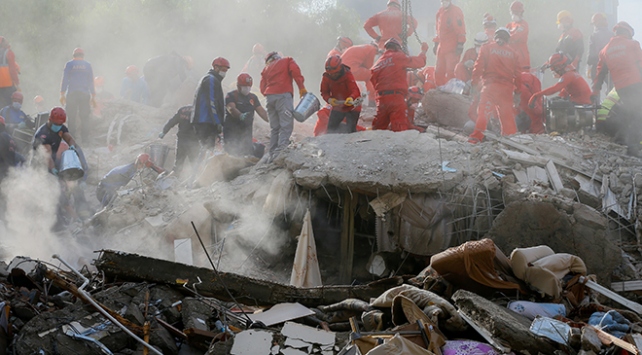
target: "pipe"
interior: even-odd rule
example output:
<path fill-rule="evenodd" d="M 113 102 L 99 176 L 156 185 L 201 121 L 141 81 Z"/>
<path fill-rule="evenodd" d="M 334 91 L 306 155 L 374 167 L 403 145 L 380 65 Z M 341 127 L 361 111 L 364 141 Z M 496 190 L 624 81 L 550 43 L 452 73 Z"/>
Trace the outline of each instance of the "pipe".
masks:
<path fill-rule="evenodd" d="M 54 254 L 52 257 L 60 261 L 72 271 L 79 277 L 83 280 L 83 284 L 78 289 L 78 290 L 90 304 L 91 304 L 101 313 L 114 324 L 121 328 L 125 333 L 129 335 L 144 346 L 149 349 L 154 353 L 160 355 L 164 354 L 149 344 L 132 332 L 126 327 L 119 322 L 99 305 L 84 289 L 90 281 L 88 279 L 69 264 L 58 255 Z"/>

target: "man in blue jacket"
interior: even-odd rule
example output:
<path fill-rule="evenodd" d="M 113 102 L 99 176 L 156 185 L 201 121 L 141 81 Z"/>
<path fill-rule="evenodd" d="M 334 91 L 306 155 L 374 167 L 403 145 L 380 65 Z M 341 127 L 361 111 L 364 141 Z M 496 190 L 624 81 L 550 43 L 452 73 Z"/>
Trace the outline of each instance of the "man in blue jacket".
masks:
<path fill-rule="evenodd" d="M 212 61 L 212 68 L 208 72 L 201 80 L 196 90 L 191 121 L 194 125 L 200 143 L 203 148 L 214 148 L 216 144 L 216 139 L 222 131 L 222 126 L 224 121 L 225 109 L 224 95 L 221 83 L 230 67 L 230 63 L 226 58 L 218 57 Z"/>
<path fill-rule="evenodd" d="M 75 131 L 80 133 L 80 141 L 86 144 L 88 143 L 90 129 L 89 125 L 90 105 L 95 106 L 95 96 L 93 71 L 90 63 L 84 60 L 84 52 L 82 48 L 75 48 L 73 52 L 73 60 L 66 63 L 62 78 L 60 104 L 65 105 L 65 109 L 69 118 L 69 126 Z"/>
<path fill-rule="evenodd" d="M 160 174 L 164 172 L 164 170 L 154 165 L 148 154 L 144 153 L 138 155 L 134 163 L 132 163 L 116 167 L 109 171 L 100 181 L 96 190 L 96 197 L 101 203 L 102 207 L 106 207 L 113 200 L 117 197 L 117 190 L 127 185 L 133 178 L 137 172 L 145 168 L 150 168 Z"/>

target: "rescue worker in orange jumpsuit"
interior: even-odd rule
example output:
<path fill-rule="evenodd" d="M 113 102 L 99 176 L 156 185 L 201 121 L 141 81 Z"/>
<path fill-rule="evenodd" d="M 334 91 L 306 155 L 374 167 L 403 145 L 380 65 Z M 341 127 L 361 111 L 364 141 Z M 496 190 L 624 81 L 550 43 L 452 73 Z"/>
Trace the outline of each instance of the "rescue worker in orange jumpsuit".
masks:
<path fill-rule="evenodd" d="M 469 82 L 472 78 L 472 68 L 480 50 L 481 46 L 488 42 L 488 38 L 485 32 L 480 32 L 476 34 L 474 41 L 475 47 L 467 49 L 461 60 L 455 68 L 455 78 L 464 82 Z"/>
<path fill-rule="evenodd" d="M 401 36 L 403 32 L 403 16 L 399 0 L 388 0 L 386 9 L 374 15 L 367 20 L 364 25 L 364 28 L 367 33 L 378 45 L 381 50 L 384 46 L 388 39 L 396 38 L 401 44 L 402 40 Z M 417 20 L 410 16 L 407 21 L 407 32 L 406 34 L 408 37 L 412 35 L 417 27 Z M 374 29 L 374 27 L 378 27 L 380 33 L 377 33 Z"/>
<path fill-rule="evenodd" d="M 447 83 L 450 79 L 454 78 L 454 73 L 455 67 L 459 61 L 464 48 L 464 44 L 466 40 L 466 31 L 463 13 L 460 8 L 452 4 L 451 0 L 441 0 L 441 7 L 438 11 L 436 17 L 436 36 L 433 40 L 435 43 L 433 50 L 437 57 L 436 61 L 435 76 L 437 86 L 441 86 Z"/>
<path fill-rule="evenodd" d="M 486 34 L 489 41 L 493 41 L 494 35 L 495 32 L 497 28 L 497 24 L 493 16 L 488 13 L 485 13 L 484 16 L 482 23 L 484 29 L 484 33 Z"/>
<path fill-rule="evenodd" d="M 20 90 L 19 85 L 19 78 L 18 76 L 20 72 L 18 64 L 16 63 L 15 56 L 7 39 L 1 36 L 0 37 L 0 107 L 11 105 L 11 96 L 16 90 Z"/>
<path fill-rule="evenodd" d="M 483 139 L 489 117 L 498 111 L 502 135 L 509 135 L 517 133 L 513 107 L 513 94 L 521 85 L 521 71 L 519 66 L 517 53 L 508 45 L 510 34 L 507 28 L 499 28 L 494 35 L 495 42 L 482 46 L 474 66 L 472 83 L 473 87 L 482 87 L 475 129 L 470 136 L 469 142 L 478 143 Z"/>
<path fill-rule="evenodd" d="M 368 100 L 372 106 L 374 103 L 374 88 L 370 80 L 371 78 L 371 74 L 370 70 L 374 64 L 376 55 L 379 53 L 379 49 L 376 43 L 373 42 L 368 44 L 354 46 L 347 48 L 341 56 L 342 63 L 349 67 L 356 81 L 361 81 L 365 82 L 368 95 Z"/>
<path fill-rule="evenodd" d="M 407 104 L 407 113 L 408 123 L 409 129 L 414 129 L 420 132 L 425 132 L 424 128 L 415 125 L 415 114 L 417 109 L 420 102 L 423 98 L 424 92 L 422 88 L 417 86 L 411 86 L 408 90 L 408 95 L 406 100 Z"/>
<path fill-rule="evenodd" d="M 558 43 L 556 50 L 556 52 L 561 52 L 571 59 L 571 64 L 578 72 L 580 69 L 580 63 L 584 50 L 583 35 L 581 31 L 573 26 L 574 21 L 570 12 L 565 10 L 558 12 L 557 19 L 558 28 L 563 31 Z"/>
<path fill-rule="evenodd" d="M 606 16 L 601 13 L 597 13 L 592 16 L 591 23 L 594 27 L 594 31 L 589 38 L 589 46 L 587 62 L 588 67 L 587 71 L 587 75 L 589 79 L 595 78 L 597 71 L 597 65 L 600 51 L 605 47 L 613 36 L 612 32 L 608 28 L 608 22 Z"/>
<path fill-rule="evenodd" d="M 341 123 L 345 118 L 347 127 L 347 133 L 351 133 L 356 132 L 356 127 L 361 111 L 361 105 L 355 105 L 355 99 L 362 97 L 359 88 L 351 72 L 349 67 L 343 64 L 339 55 L 335 55 L 326 59 L 325 72 L 322 79 L 320 89 L 321 95 L 325 101 L 332 106 L 327 128 L 327 133 L 339 133 Z"/>
<path fill-rule="evenodd" d="M 569 64 L 569 59 L 561 53 L 554 53 L 549 59 L 548 64 L 559 80 L 555 85 L 541 91 L 535 93 L 529 100 L 529 106 L 534 105 L 539 98 L 543 96 L 548 96 L 560 92 L 560 98 L 567 98 L 573 103 L 579 105 L 591 105 L 591 90 L 585 79 L 577 72 L 573 66 Z"/>
<path fill-rule="evenodd" d="M 408 90 L 406 71 L 409 68 L 420 68 L 426 65 L 426 53 L 428 49 L 428 44 L 424 42 L 421 46 L 421 53 L 417 56 L 408 56 L 402 50 L 401 44 L 397 39 L 393 38 L 386 42 L 384 47 L 386 50 L 372 68 L 372 76 L 371 80 L 374 86 L 376 93 L 376 100 L 377 106 L 376 115 L 373 121 L 372 127 L 376 130 L 388 129 L 389 125 L 394 132 L 403 131 L 409 129 L 406 114 L 406 104 L 405 100 Z"/>
<path fill-rule="evenodd" d="M 593 99 L 597 102 L 602 85 L 608 73 L 610 72 L 613 83 L 622 103 L 622 110 L 621 125 L 619 129 L 620 134 L 625 135 L 628 148 L 627 154 L 640 157 L 642 135 L 642 49 L 639 42 L 632 39 L 634 35 L 634 30 L 627 22 L 621 21 L 613 29 L 615 35 L 600 53 L 597 68 L 597 74 L 593 82 Z"/>
<path fill-rule="evenodd" d="M 341 36 L 337 38 L 337 43 L 335 47 L 328 53 L 327 57 L 331 57 L 332 56 L 337 55 L 341 56 L 346 49 L 351 47 L 353 46 L 353 42 L 349 37 Z"/>
<path fill-rule="evenodd" d="M 524 4 L 520 1 L 514 1 L 510 6 L 510 10 L 512 22 L 511 22 L 506 26 L 509 30 L 511 35 L 509 45 L 518 53 L 520 66 L 521 70 L 526 70 L 530 69 L 530 55 L 528 47 L 529 25 L 523 18 L 524 10 Z"/>
<path fill-rule="evenodd" d="M 543 100 L 540 97 L 534 100 L 531 108 L 529 101 L 533 95 L 541 90 L 541 83 L 539 79 L 529 71 L 523 71 L 521 74 L 521 85 L 518 89 L 520 100 L 519 106 L 516 109 L 516 124 L 519 131 L 525 133 L 540 134 L 545 133 L 544 120 Z"/>

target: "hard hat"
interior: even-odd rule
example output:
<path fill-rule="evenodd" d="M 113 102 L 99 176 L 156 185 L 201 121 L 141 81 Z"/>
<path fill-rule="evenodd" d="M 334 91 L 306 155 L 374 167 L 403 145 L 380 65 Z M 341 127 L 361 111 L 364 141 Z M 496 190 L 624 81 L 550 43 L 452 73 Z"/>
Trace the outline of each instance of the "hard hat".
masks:
<path fill-rule="evenodd" d="M 262 44 L 258 43 L 257 43 L 253 46 L 252 50 L 252 54 L 255 55 L 261 55 L 265 53 L 265 50 Z"/>
<path fill-rule="evenodd" d="M 504 27 L 500 27 L 495 31 L 494 36 L 495 38 L 499 37 L 502 38 L 502 36 L 504 40 L 507 41 L 510 39 L 510 33 L 508 29 Z"/>
<path fill-rule="evenodd" d="M 44 102 L 44 98 L 40 95 L 36 95 L 33 100 L 34 103 L 36 104 Z"/>
<path fill-rule="evenodd" d="M 617 34 L 623 30 L 629 33 L 632 38 L 635 34 L 633 27 L 626 22 L 624 21 L 619 21 L 613 28 L 613 32 Z"/>
<path fill-rule="evenodd" d="M 572 16 L 570 12 L 566 10 L 561 10 L 557 15 L 557 24 L 559 24 L 564 21 L 569 21 L 567 22 L 573 23 L 573 20 Z"/>
<path fill-rule="evenodd" d="M 96 76 L 94 79 L 94 86 L 97 87 L 102 87 L 104 84 L 104 77 L 102 76 Z"/>
<path fill-rule="evenodd" d="M 390 0 L 387 2 L 387 6 L 395 5 L 400 8 L 401 6 L 399 2 L 399 0 Z"/>
<path fill-rule="evenodd" d="M 410 99 L 421 100 L 423 97 L 423 93 L 424 95 L 423 89 L 417 86 L 413 86 L 409 88 L 408 92 L 408 96 Z"/>
<path fill-rule="evenodd" d="M 346 48 L 353 46 L 353 42 L 349 37 L 341 36 L 337 38 L 337 42 L 344 46 Z"/>
<path fill-rule="evenodd" d="M 125 73 L 128 76 L 138 76 L 139 72 L 139 70 L 136 65 L 131 65 L 126 68 Z"/>
<path fill-rule="evenodd" d="M 84 50 L 82 48 L 78 47 L 73 50 L 73 57 L 84 57 Z"/>
<path fill-rule="evenodd" d="M 249 73 L 242 73 L 238 75 L 237 80 L 237 86 L 252 86 L 253 84 L 253 80 Z"/>
<path fill-rule="evenodd" d="M 396 47 L 399 49 L 401 49 L 401 45 L 397 39 L 395 38 L 391 38 L 385 42 L 384 47 L 384 48 L 389 49 L 395 47 Z"/>
<path fill-rule="evenodd" d="M 135 162 L 138 165 L 151 165 L 150 155 L 146 153 L 142 153 L 138 155 Z"/>
<path fill-rule="evenodd" d="M 271 60 L 280 57 L 279 53 L 275 51 L 268 53 L 265 57 L 265 62 L 267 63 Z"/>
<path fill-rule="evenodd" d="M 554 53 L 549 59 L 547 63 L 551 68 L 552 70 L 557 71 L 562 71 L 567 66 L 569 62 L 569 58 L 565 55 L 561 53 Z"/>
<path fill-rule="evenodd" d="M 15 91 L 11 96 L 12 103 L 13 102 L 17 102 L 22 103 L 24 98 L 22 93 L 18 91 Z"/>
<path fill-rule="evenodd" d="M 342 61 L 340 56 L 338 55 L 335 55 L 328 57 L 325 63 L 325 69 L 326 73 L 330 74 L 334 74 L 339 72 L 342 68 Z"/>
<path fill-rule="evenodd" d="M 225 67 L 229 69 L 230 68 L 230 64 L 228 60 L 222 57 L 218 57 L 214 59 L 212 63 L 212 67 L 216 66 Z"/>
<path fill-rule="evenodd" d="M 478 32 L 475 36 L 474 41 L 476 46 L 480 46 L 488 42 L 489 39 L 487 34 L 484 32 Z"/>
<path fill-rule="evenodd" d="M 513 1 L 513 2 L 510 6 L 510 10 L 511 12 L 516 14 L 520 14 L 524 12 L 524 4 L 520 1 Z"/>
<path fill-rule="evenodd" d="M 53 124 L 60 125 L 64 124 L 66 121 L 67 116 L 65 110 L 61 107 L 54 107 L 50 112 L 49 117 L 49 121 L 53 123 Z"/>
<path fill-rule="evenodd" d="M 0 125 L 5 126 L 6 122 L 5 124 L 5 120 L 3 116 L 0 116 Z"/>
<path fill-rule="evenodd" d="M 483 21 L 482 23 L 485 28 L 488 27 L 496 27 L 497 24 L 493 16 L 488 13 L 485 13 L 484 16 Z"/>
<path fill-rule="evenodd" d="M 608 21 L 606 15 L 602 13 L 596 13 L 592 16 L 591 20 L 591 24 L 595 25 L 597 27 L 607 27 L 608 23 Z"/>

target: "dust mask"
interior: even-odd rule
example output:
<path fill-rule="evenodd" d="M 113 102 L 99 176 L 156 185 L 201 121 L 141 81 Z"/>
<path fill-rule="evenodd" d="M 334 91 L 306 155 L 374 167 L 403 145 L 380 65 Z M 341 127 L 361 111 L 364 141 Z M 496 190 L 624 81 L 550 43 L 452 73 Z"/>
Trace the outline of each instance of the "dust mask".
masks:
<path fill-rule="evenodd" d="M 62 127 L 62 125 L 52 124 L 51 126 L 51 130 L 56 133 L 60 131 Z"/>
<path fill-rule="evenodd" d="M 564 25 L 560 23 L 559 25 L 558 23 L 558 29 L 561 30 L 565 30 L 565 29 Z"/>
<path fill-rule="evenodd" d="M 251 91 L 251 87 L 249 86 L 241 86 L 240 89 L 241 94 L 246 96 L 249 95 L 250 91 Z"/>
<path fill-rule="evenodd" d="M 520 16 L 516 14 L 512 14 L 511 17 L 512 21 L 514 22 L 518 22 L 522 20 L 521 16 Z"/>
<path fill-rule="evenodd" d="M 16 110 L 20 110 L 22 106 L 20 102 L 12 102 L 12 107 Z"/>
<path fill-rule="evenodd" d="M 227 73 L 223 71 L 219 71 L 218 74 L 221 78 L 225 78 L 226 74 Z"/>

